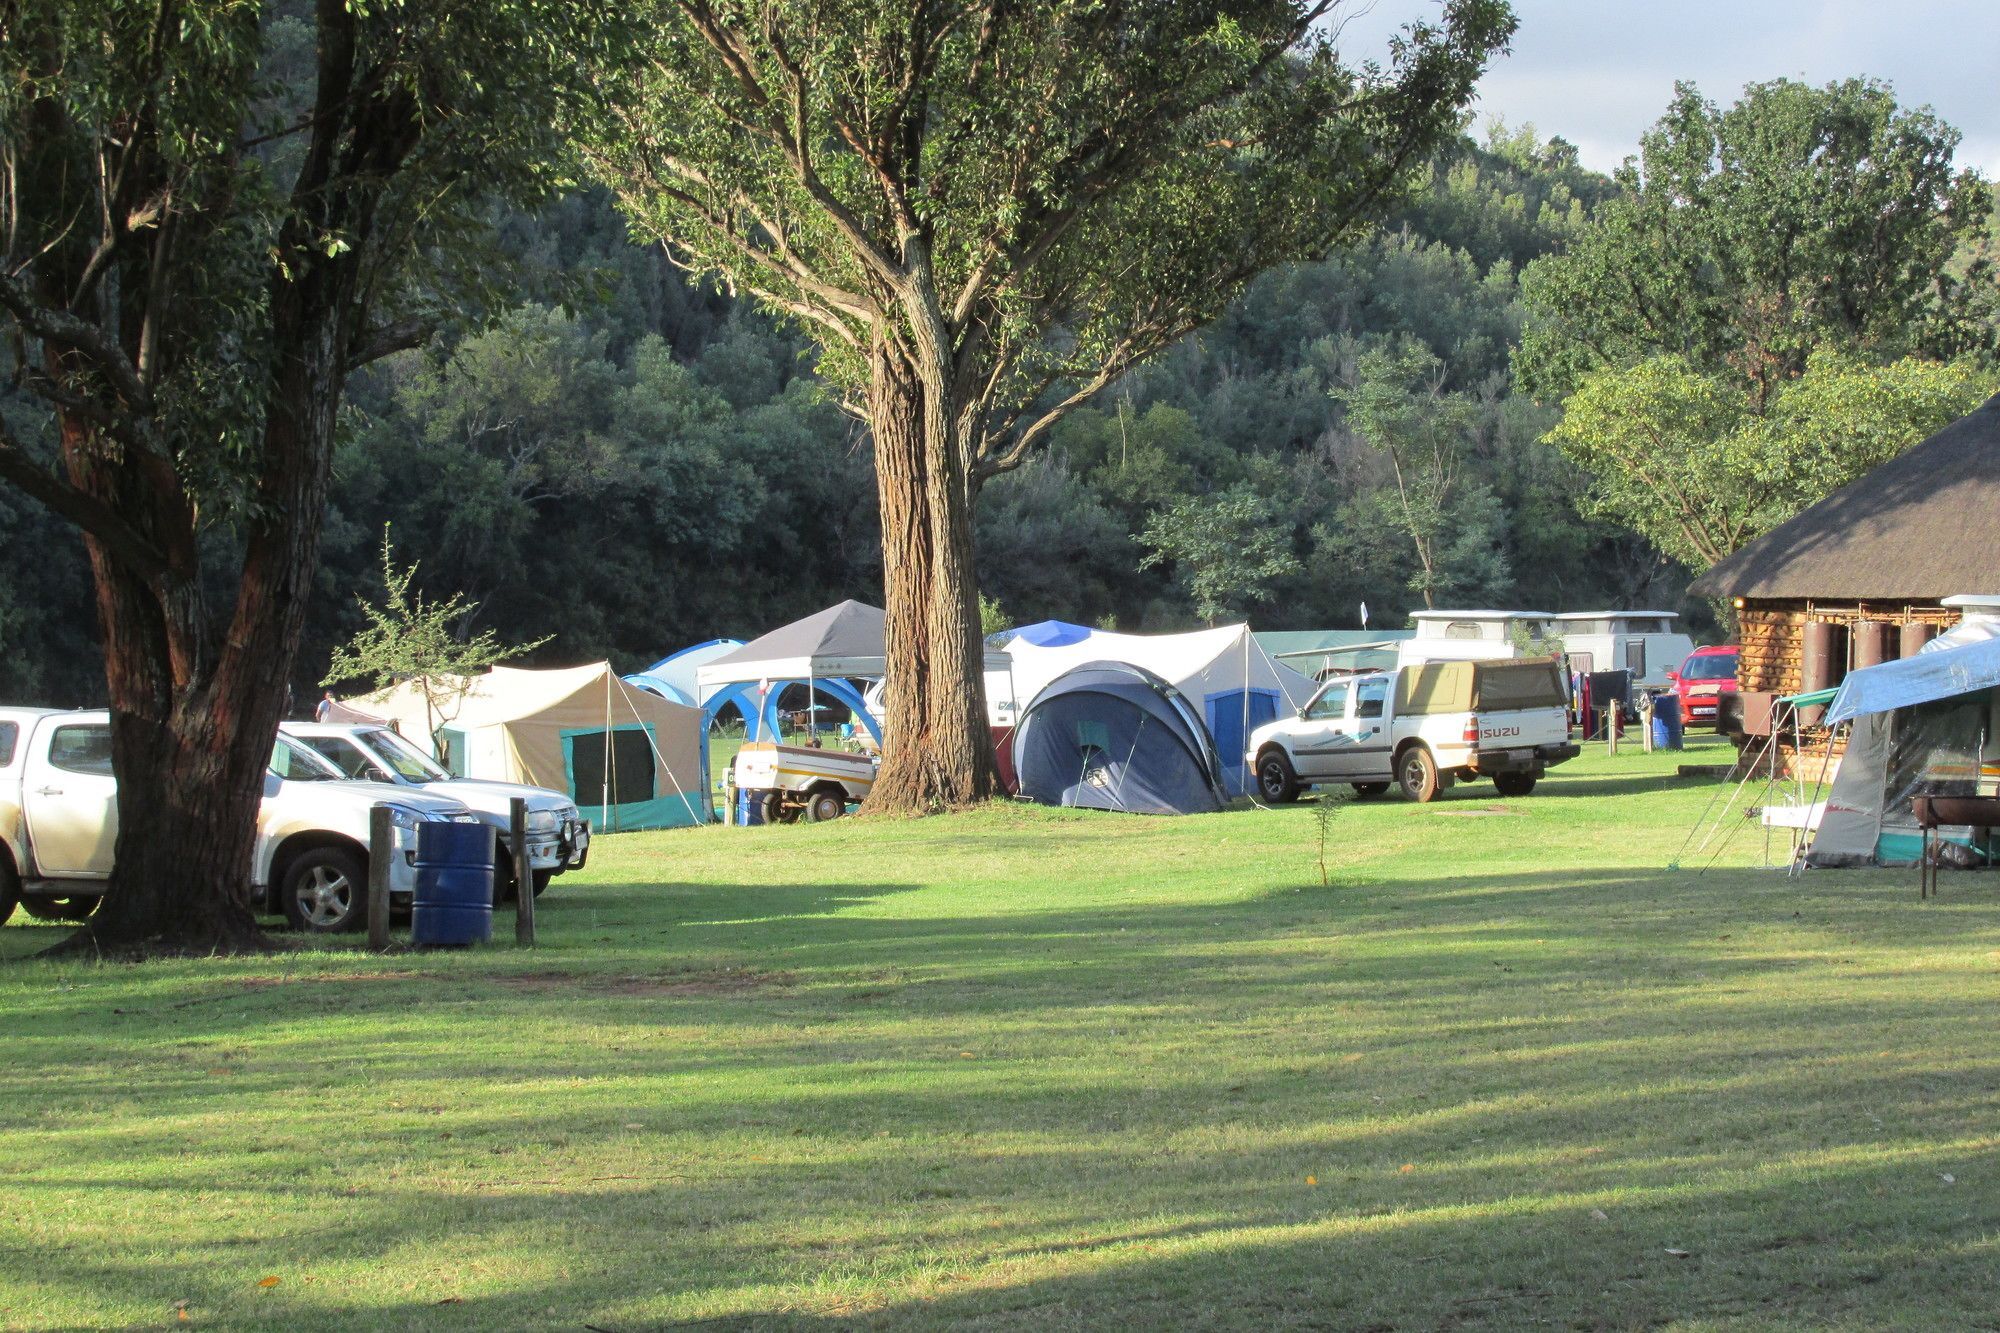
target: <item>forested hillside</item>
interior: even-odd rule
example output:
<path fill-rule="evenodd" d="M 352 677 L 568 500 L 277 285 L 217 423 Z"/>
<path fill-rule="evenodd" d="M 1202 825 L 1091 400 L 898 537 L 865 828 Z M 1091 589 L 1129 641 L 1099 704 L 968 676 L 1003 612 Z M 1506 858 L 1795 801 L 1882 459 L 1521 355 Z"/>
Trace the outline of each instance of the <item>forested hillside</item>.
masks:
<path fill-rule="evenodd" d="M 1356 252 L 1266 275 L 1216 324 L 1125 379 L 1061 427 L 1047 455 L 987 485 L 977 514 L 981 587 L 1015 621 L 1057 617 L 1143 629 L 1183 628 L 1200 620 L 1185 555 L 1206 540 L 1261 550 L 1264 560 L 1210 572 L 1199 609 L 1278 629 L 1354 625 L 1364 600 L 1376 626 L 1396 625 L 1428 586 L 1435 601 L 1568 608 L 1605 604 L 1678 604 L 1685 574 L 1636 537 L 1579 515 L 1580 477 L 1542 437 L 1554 415 L 1513 392 L 1507 364 L 1522 323 L 1516 275 L 1529 260 L 1562 247 L 1613 185 L 1579 167 L 1566 143 L 1502 130 L 1434 165 L 1420 194 Z M 481 604 L 480 624 L 509 641 L 555 636 L 533 659 L 552 664 L 607 657 L 627 667 L 716 634 L 749 635 L 839 598 L 879 596 L 879 556 L 869 453 L 856 425 L 820 387 L 801 340 L 729 294 L 689 283 L 658 251 L 632 245 L 608 200 L 591 192 L 539 215 L 502 218 L 497 233 L 525 298 L 487 327 L 456 329 L 367 371 L 349 396 L 320 586 L 296 685 L 310 699 L 332 646 L 359 623 L 354 597 L 377 595 L 382 527 L 434 593 L 464 592 Z M 102 692 L 81 542 L 16 492 L 0 492 L 0 536 L 16 554 L 0 584 L 0 698 L 55 703 L 94 701 Z M 1358 402 L 1388 425 L 1364 438 L 1354 425 Z"/>

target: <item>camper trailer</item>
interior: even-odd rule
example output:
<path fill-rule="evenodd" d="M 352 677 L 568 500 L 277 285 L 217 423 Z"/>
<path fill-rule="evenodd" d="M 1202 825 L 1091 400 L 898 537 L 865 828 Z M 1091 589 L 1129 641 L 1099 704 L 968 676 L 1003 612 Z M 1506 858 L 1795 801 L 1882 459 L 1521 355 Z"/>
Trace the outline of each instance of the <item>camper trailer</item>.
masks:
<path fill-rule="evenodd" d="M 1670 674 L 1694 649 L 1693 640 L 1676 629 L 1677 613 L 1658 611 L 1589 611 L 1560 614 L 1554 618 L 1563 651 L 1567 654 L 1572 672 L 1580 674 L 1609 671 L 1629 671 L 1634 689 L 1668 689 L 1672 684 Z"/>
<path fill-rule="evenodd" d="M 1489 660 L 1548 655 L 1559 650 L 1557 616 L 1541 611 L 1461 610 L 1422 610 L 1411 613 L 1414 635 L 1395 644 L 1398 666 L 1434 661 Z"/>

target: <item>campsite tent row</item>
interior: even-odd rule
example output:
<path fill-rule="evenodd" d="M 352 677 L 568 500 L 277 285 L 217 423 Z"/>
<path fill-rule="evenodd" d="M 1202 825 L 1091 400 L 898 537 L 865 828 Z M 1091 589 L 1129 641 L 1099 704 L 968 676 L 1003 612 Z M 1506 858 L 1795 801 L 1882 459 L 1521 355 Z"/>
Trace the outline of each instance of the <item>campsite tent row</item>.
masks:
<path fill-rule="evenodd" d="M 567 792 L 600 830 L 675 827 L 709 818 L 706 731 L 718 712 L 734 704 L 754 735 L 777 728 L 776 703 L 783 686 L 794 681 L 848 705 L 880 741 L 880 722 L 856 686 L 887 671 L 882 611 L 850 600 L 743 644 L 721 638 L 683 650 L 623 679 L 602 663 L 552 672 L 505 668 L 439 689 L 409 682 L 342 704 L 340 718 L 388 722 L 461 775 L 531 783 Z M 1018 632 L 986 658 L 987 687 L 1006 770 L 1019 772 L 1022 793 L 1050 803 L 1165 812 L 1211 809 L 1248 789 L 1250 775 L 1243 753 L 1249 731 L 1309 698 L 1314 682 L 1274 661 L 1244 625 L 1171 635 L 1127 635 L 1050 622 Z"/>

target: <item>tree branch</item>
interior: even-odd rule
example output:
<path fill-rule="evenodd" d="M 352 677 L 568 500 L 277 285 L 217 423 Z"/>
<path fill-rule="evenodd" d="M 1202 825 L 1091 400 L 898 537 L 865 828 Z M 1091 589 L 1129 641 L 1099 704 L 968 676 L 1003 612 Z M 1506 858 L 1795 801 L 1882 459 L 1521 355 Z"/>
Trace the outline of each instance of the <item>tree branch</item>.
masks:
<path fill-rule="evenodd" d="M 148 582 L 166 567 L 166 555 L 106 503 L 84 492 L 53 471 L 37 463 L 18 445 L 0 418 L 0 475 L 53 513 L 71 522 Z"/>
<path fill-rule="evenodd" d="M 350 344 L 346 362 L 350 369 L 357 369 L 389 355 L 424 345 L 436 330 L 435 324 L 429 320 L 407 319 L 365 330 L 358 330 Z"/>
<path fill-rule="evenodd" d="M 154 397 L 125 353 L 96 326 L 73 315 L 44 307 L 30 297 L 24 285 L 12 275 L 0 273 L 0 304 L 24 329 L 40 338 L 67 346 L 85 355 L 135 414 L 150 415 L 155 409 Z"/>

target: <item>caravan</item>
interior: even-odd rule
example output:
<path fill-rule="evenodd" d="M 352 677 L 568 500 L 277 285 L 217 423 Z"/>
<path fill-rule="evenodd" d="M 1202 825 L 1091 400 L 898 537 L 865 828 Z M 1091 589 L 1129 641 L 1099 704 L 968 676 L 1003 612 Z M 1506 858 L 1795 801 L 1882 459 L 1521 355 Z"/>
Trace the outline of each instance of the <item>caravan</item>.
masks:
<path fill-rule="evenodd" d="M 1558 614 L 1555 619 L 1562 650 L 1568 655 L 1571 672 L 1583 675 L 1608 671 L 1629 671 L 1633 689 L 1665 690 L 1673 687 L 1673 672 L 1695 649 L 1692 639 L 1675 628 L 1677 613 L 1658 611 L 1589 611 Z"/>
<path fill-rule="evenodd" d="M 1435 661 L 1490 660 L 1547 655 L 1558 650 L 1557 617 L 1542 611 L 1462 610 L 1425 610 L 1411 613 L 1414 635 L 1396 642 L 1397 665 L 1404 666 Z"/>

